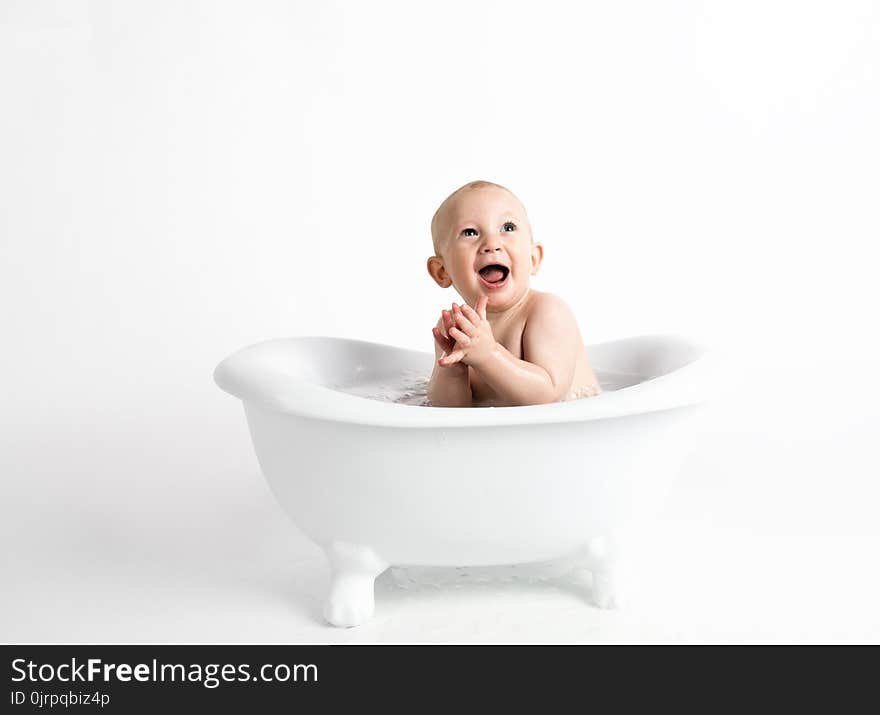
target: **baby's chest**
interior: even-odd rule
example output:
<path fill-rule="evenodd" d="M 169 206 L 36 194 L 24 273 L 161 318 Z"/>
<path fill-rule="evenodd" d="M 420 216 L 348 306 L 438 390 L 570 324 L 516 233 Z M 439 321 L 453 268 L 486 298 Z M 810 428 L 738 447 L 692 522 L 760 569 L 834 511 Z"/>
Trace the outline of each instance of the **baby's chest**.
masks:
<path fill-rule="evenodd" d="M 482 402 L 491 402 L 495 395 L 495 391 L 487 384 L 482 379 L 477 371 L 472 366 L 469 370 L 469 377 L 472 394 L 475 401 Z M 499 343 L 515 357 L 519 359 L 523 359 L 522 343 L 522 331 L 515 334 L 508 334 L 501 337 L 496 337 L 496 341 Z"/>
<path fill-rule="evenodd" d="M 495 328 L 494 339 L 499 343 L 515 357 L 519 359 L 523 359 L 522 339 L 525 325 L 519 322 L 497 327 Z"/>
<path fill-rule="evenodd" d="M 496 336 L 496 342 L 500 343 L 503 347 L 515 357 L 519 359 L 523 359 L 522 338 L 522 330 L 516 331 Z"/>

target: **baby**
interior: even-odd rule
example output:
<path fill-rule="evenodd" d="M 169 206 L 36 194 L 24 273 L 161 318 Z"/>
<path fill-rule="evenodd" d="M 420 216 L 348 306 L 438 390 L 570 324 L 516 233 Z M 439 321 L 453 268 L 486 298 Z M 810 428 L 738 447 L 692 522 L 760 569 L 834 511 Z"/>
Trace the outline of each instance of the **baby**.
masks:
<path fill-rule="evenodd" d="M 534 242 L 524 206 L 508 189 L 487 181 L 473 181 L 461 187 L 444 200 L 432 218 L 431 229 L 435 254 L 427 260 L 428 273 L 440 287 L 453 286 L 465 303 L 444 311 L 433 331 L 437 360 L 428 387 L 428 402 L 435 406 L 507 406 L 541 404 L 595 395 L 601 391 L 587 356 L 575 317 L 565 302 L 555 295 L 530 289 L 530 277 L 538 272 L 543 256 L 542 244 Z"/>

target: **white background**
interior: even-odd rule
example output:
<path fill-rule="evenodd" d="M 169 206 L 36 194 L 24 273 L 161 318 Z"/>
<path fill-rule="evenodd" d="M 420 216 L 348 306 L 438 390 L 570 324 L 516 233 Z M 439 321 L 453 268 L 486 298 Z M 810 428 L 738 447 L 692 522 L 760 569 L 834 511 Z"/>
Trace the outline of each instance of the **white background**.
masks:
<path fill-rule="evenodd" d="M 443 2 L 59 2 L 3 0 L 0 4 L 0 251 L 2 541 L 0 635 L 3 641 L 218 642 L 235 641 L 880 641 L 878 552 L 878 364 L 876 248 L 880 235 L 880 4 L 873 2 Z M 260 476 L 239 403 L 212 384 L 211 370 L 229 352 L 266 338 L 307 334 L 351 337 L 431 351 L 430 328 L 456 295 L 435 286 L 425 271 L 431 214 L 448 192 L 474 178 L 510 186 L 526 206 L 546 259 L 534 286 L 570 301 L 587 344 L 647 332 L 679 332 L 703 340 L 731 358 L 722 400 L 700 448 L 690 456 L 669 502 L 641 611 L 602 614 L 572 581 L 402 588 L 386 575 L 377 583 L 377 618 L 357 630 L 334 630 L 320 622 L 320 603 L 328 574 L 320 552 L 285 520 Z"/>

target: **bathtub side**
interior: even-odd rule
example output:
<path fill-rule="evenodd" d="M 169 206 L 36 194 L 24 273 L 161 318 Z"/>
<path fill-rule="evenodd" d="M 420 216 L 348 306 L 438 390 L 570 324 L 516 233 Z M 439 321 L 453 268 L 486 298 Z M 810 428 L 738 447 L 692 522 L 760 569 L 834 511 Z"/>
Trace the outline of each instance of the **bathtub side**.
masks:
<path fill-rule="evenodd" d="M 425 429 L 417 430 L 319 420 L 274 411 L 257 404 L 245 403 L 246 415 L 260 465 L 276 497 L 300 529 L 321 546 L 342 542 L 368 546 L 388 563 L 434 565 L 481 565 L 535 561 L 557 557 L 581 548 L 593 538 L 628 529 L 656 506 L 681 460 L 693 426 L 694 409 L 685 408 L 600 420 L 543 424 Z"/>
<path fill-rule="evenodd" d="M 367 399 L 326 387 L 361 369 L 370 369 L 379 354 L 384 369 L 393 373 L 432 363 L 430 355 L 351 340 L 337 339 L 302 338 L 267 341 L 244 349 L 226 358 L 215 368 L 214 379 L 221 388 L 246 402 L 277 411 L 312 419 L 390 428 L 429 429 L 475 428 L 606 419 L 697 404 L 706 400 L 716 382 L 714 357 L 695 344 L 673 336 L 639 336 L 630 339 L 612 342 L 590 348 L 604 362 L 601 367 L 614 370 L 621 365 L 648 370 L 644 381 L 624 389 L 606 392 L 593 398 L 540 405 L 475 409 L 471 408 L 426 408 Z"/>

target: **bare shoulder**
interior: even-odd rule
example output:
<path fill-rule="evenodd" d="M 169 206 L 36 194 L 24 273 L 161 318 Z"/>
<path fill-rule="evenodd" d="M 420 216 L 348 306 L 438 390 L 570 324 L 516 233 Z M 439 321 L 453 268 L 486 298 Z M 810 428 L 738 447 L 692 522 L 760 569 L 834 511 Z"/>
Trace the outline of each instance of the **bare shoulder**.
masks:
<path fill-rule="evenodd" d="M 577 328 L 577 322 L 573 312 L 564 299 L 552 293 L 532 291 L 526 317 L 525 329 L 547 329 L 552 330 Z"/>
<path fill-rule="evenodd" d="M 548 373 L 554 390 L 554 400 L 561 400 L 569 393 L 573 386 L 579 386 L 584 379 L 582 361 L 583 347 L 579 329 L 573 312 L 566 302 L 558 296 L 548 293 L 537 293 L 532 299 L 522 338 L 523 359 L 539 366 Z"/>

